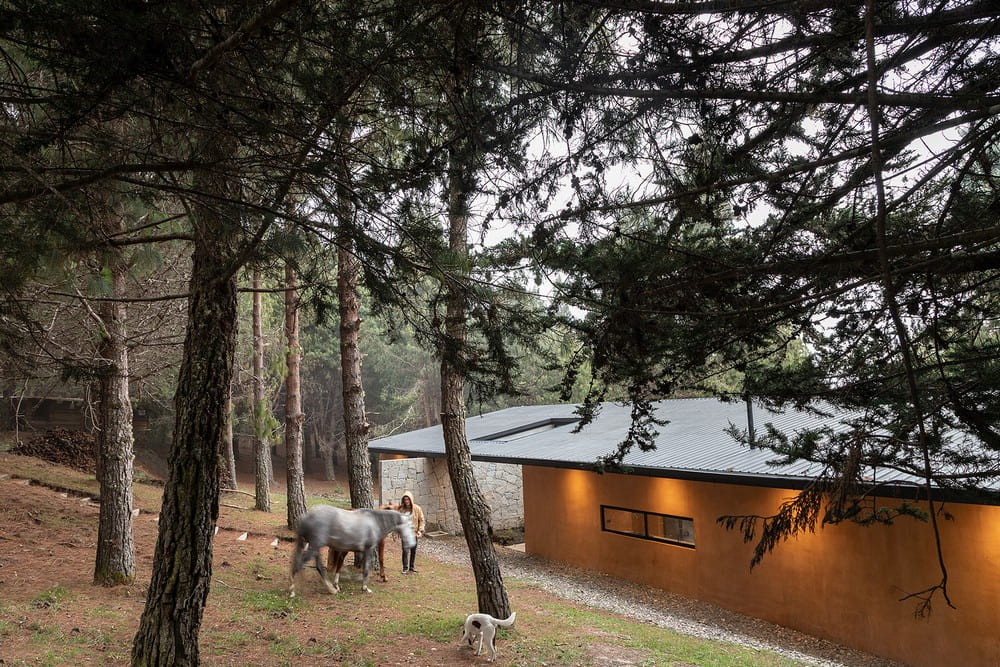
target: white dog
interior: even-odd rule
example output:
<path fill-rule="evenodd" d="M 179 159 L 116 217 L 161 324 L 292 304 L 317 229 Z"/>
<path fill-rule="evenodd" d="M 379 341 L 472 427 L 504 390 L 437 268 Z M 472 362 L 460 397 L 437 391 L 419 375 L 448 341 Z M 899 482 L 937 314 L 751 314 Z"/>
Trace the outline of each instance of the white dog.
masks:
<path fill-rule="evenodd" d="M 481 655 L 484 643 L 489 647 L 491 653 L 490 662 L 496 659 L 495 637 L 497 627 L 511 627 L 514 623 L 517 612 L 513 612 L 508 618 L 503 620 L 494 618 L 488 614 L 480 613 L 470 614 L 465 621 L 462 642 L 467 642 L 471 646 L 478 641 L 478 647 L 474 655 Z"/>

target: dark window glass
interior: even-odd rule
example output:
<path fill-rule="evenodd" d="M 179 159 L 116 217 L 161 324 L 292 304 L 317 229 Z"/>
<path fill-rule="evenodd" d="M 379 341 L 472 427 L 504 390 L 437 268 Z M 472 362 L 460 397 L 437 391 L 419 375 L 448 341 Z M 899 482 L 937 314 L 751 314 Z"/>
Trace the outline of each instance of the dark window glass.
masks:
<path fill-rule="evenodd" d="M 695 544 L 693 518 L 682 517 L 609 506 L 601 506 L 602 531 L 604 531 L 693 548 Z"/>

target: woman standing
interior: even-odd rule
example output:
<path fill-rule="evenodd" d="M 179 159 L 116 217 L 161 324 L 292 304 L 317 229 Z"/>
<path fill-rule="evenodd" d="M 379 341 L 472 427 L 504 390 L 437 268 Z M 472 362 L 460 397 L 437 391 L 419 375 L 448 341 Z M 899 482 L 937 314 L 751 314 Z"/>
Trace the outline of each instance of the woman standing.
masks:
<path fill-rule="evenodd" d="M 424 514 L 420 506 L 414 503 L 411 492 L 406 491 L 403 495 L 398 509 L 402 514 L 410 514 L 415 537 L 418 538 L 410 549 L 402 548 L 402 570 L 403 574 L 410 573 L 415 573 L 418 571 L 414 568 L 417 545 L 424 529 L 425 525 L 425 521 Z"/>

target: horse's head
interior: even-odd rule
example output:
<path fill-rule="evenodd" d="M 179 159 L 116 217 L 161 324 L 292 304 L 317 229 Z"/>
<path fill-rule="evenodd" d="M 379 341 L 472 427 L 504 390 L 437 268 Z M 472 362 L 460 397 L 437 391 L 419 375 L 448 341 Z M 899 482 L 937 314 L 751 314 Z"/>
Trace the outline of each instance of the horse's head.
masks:
<path fill-rule="evenodd" d="M 409 514 L 404 514 L 397 512 L 398 518 L 396 529 L 401 539 L 403 548 L 412 548 L 416 543 L 416 538 L 414 534 L 411 517 Z"/>

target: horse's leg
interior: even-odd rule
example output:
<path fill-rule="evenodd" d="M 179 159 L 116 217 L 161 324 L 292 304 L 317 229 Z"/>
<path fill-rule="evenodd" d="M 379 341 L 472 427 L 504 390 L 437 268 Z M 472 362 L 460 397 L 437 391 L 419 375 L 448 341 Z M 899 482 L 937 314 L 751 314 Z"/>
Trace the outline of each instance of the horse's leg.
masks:
<path fill-rule="evenodd" d="M 330 547 L 328 555 L 327 564 L 326 566 L 328 571 L 336 571 L 340 566 L 339 564 L 343 562 L 344 552 L 339 551 L 332 547 Z"/>
<path fill-rule="evenodd" d="M 328 568 L 332 570 L 334 574 L 334 579 L 333 584 L 335 592 L 340 592 L 339 581 L 340 574 L 343 564 L 348 552 L 334 550 L 331 548 L 328 561 Z"/>
<path fill-rule="evenodd" d="M 325 570 L 323 566 L 320 549 L 315 550 L 314 560 L 315 566 L 324 584 L 330 593 L 333 594 L 338 591 L 328 582 Z"/>
<path fill-rule="evenodd" d="M 385 551 L 385 537 L 383 537 L 378 544 L 379 572 L 381 582 L 387 582 L 384 551 Z"/>
<path fill-rule="evenodd" d="M 332 547 L 328 548 L 327 562 L 326 567 L 328 572 L 332 572 L 335 576 L 338 570 L 336 563 L 338 552 Z"/>
<path fill-rule="evenodd" d="M 328 570 L 336 570 L 336 563 L 337 551 L 331 546 L 328 551 L 327 565 L 326 566 Z"/>
<path fill-rule="evenodd" d="M 362 551 L 362 591 L 366 593 L 371 593 L 372 591 L 368 588 L 367 584 L 369 573 L 371 557 L 374 552 L 374 547 Z"/>

